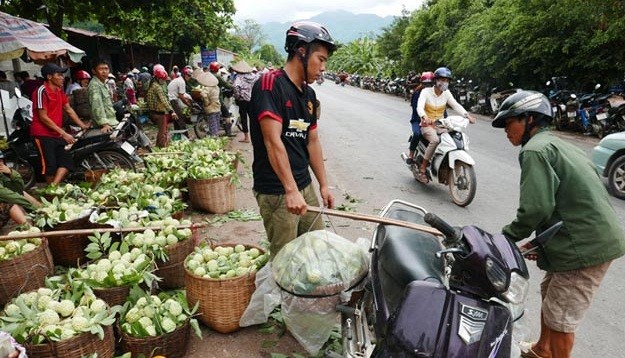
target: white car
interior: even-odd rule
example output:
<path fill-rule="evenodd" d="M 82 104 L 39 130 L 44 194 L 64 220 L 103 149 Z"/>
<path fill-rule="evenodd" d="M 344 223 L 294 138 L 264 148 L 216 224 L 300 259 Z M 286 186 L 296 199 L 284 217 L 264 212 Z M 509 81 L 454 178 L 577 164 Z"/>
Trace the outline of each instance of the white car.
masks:
<path fill-rule="evenodd" d="M 607 177 L 608 183 L 608 189 L 611 194 L 618 198 L 625 200 L 625 132 L 620 132 L 605 136 L 593 150 L 592 155 L 592 160 L 601 176 Z"/>

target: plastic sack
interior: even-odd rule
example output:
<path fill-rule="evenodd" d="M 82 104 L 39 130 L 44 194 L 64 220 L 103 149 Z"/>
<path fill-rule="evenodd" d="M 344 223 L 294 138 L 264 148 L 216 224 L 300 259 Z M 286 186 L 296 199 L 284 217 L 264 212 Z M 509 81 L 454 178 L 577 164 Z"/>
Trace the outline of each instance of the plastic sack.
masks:
<path fill-rule="evenodd" d="M 305 233 L 287 244 L 277 253 L 273 260 L 272 269 L 275 281 L 282 289 L 294 295 L 307 296 L 325 296 L 337 294 L 348 289 L 359 281 L 366 274 L 368 267 L 367 256 L 358 245 L 340 236 L 325 230 L 318 230 Z"/>
<path fill-rule="evenodd" d="M 255 285 L 256 288 L 253 294 L 248 305 L 241 318 L 239 324 L 242 327 L 266 323 L 271 313 L 282 302 L 281 290 L 274 281 L 271 269 L 272 262 L 269 262 L 258 271 L 256 272 Z"/>

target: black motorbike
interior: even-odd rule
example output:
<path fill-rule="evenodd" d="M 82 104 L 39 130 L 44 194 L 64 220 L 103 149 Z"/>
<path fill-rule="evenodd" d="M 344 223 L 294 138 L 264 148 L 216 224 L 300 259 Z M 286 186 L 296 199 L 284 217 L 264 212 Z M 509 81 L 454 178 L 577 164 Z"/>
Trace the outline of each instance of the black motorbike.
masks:
<path fill-rule="evenodd" d="M 455 228 L 421 207 L 399 200 L 393 200 L 382 210 L 381 217 L 424 225 L 429 224 L 443 234 L 443 241 L 433 234 L 393 225 L 379 225 L 373 234 L 369 272 L 364 289 L 352 293 L 351 299 L 347 304 L 338 306 L 342 319 L 343 357 L 510 357 L 513 346 L 512 335 L 515 323 L 523 315 L 529 275 L 523 256 L 517 246 L 501 234 L 492 235 L 475 226 Z M 538 248 L 562 226 L 558 223 L 535 238 L 532 243 Z M 330 352 L 329 356 L 337 356 Z"/>
<path fill-rule="evenodd" d="M 67 180 L 74 181 L 84 181 L 87 174 L 119 167 L 135 171 L 135 167 L 131 156 L 134 152 L 134 147 L 126 142 L 121 143 L 111 140 L 111 134 L 99 134 L 91 136 L 79 136 L 75 142 L 65 148 L 71 153 L 74 163 L 74 170 L 68 175 Z M 25 188 L 30 188 L 38 181 L 45 181 L 41 174 L 41 161 L 34 141 L 30 134 L 31 117 L 29 109 L 19 108 L 15 113 L 12 122 L 13 131 L 7 139 L 8 148 L 2 152 L 8 166 L 16 170 L 21 174 L 25 184 Z"/>

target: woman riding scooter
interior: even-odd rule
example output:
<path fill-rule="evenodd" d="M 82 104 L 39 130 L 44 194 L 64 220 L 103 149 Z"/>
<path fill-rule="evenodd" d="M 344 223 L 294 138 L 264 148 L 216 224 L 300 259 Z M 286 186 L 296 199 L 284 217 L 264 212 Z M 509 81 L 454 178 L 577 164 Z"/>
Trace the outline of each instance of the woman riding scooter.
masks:
<path fill-rule="evenodd" d="M 469 119 L 470 123 L 475 123 L 476 119 L 472 116 L 456 101 L 451 93 L 448 89 L 450 79 L 453 77 L 451 71 L 445 67 L 440 67 L 434 73 L 435 83 L 434 87 L 424 88 L 420 94 L 417 106 L 417 112 L 421 120 L 421 130 L 423 138 L 429 142 L 429 143 L 419 170 L 418 180 L 423 183 L 428 183 L 429 180 L 426 173 L 426 170 L 440 140 L 438 135 L 447 130 L 435 127 L 435 122 L 443 118 L 447 106 L 449 106 L 461 115 Z"/>

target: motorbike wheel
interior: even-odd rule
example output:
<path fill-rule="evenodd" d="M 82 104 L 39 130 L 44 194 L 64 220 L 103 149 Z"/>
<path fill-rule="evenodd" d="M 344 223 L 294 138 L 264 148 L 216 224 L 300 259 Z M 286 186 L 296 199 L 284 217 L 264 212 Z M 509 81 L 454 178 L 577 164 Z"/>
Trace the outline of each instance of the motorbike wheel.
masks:
<path fill-rule="evenodd" d="M 203 116 L 198 116 L 197 121 L 195 124 L 194 129 L 196 136 L 199 139 L 205 138 L 210 132 L 209 127 L 208 119 L 206 116 L 202 115 Z"/>
<path fill-rule="evenodd" d="M 116 168 L 129 169 L 127 170 L 136 171 L 135 166 L 132 160 L 126 152 L 110 150 L 104 150 L 102 151 L 93 153 L 90 155 L 82 159 L 80 163 L 79 169 L 83 173 L 76 173 L 79 178 L 82 177 L 84 178 L 84 174 L 89 171 L 104 170 L 105 171 Z"/>
<path fill-rule="evenodd" d="M 452 200 L 457 206 L 465 207 L 471 203 L 476 193 L 476 185 L 477 187 L 475 171 L 473 166 L 460 161 L 456 161 L 454 169 L 449 171 L 449 187 Z"/>
<path fill-rule="evenodd" d="M 616 197 L 620 199 L 625 199 L 625 156 L 621 156 L 621 157 L 614 161 L 610 167 L 608 174 L 608 187 L 611 194 Z"/>
<path fill-rule="evenodd" d="M 34 167 L 28 161 L 18 158 L 14 161 L 8 161 L 7 159 L 6 165 L 13 170 L 17 171 L 21 176 L 24 183 L 24 189 L 29 189 L 35 184 L 36 180 L 36 175 Z"/>

